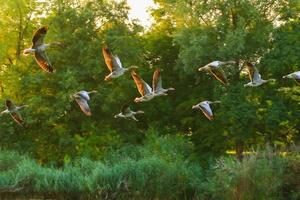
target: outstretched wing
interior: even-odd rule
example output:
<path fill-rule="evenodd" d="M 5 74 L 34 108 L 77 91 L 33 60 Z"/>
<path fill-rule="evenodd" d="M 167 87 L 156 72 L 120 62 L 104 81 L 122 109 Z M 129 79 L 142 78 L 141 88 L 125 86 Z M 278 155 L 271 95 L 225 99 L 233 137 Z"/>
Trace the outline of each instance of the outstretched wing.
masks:
<path fill-rule="evenodd" d="M 253 82 L 254 76 L 254 70 L 255 72 L 254 67 L 250 62 L 247 62 L 246 64 L 249 77 L 250 81 Z"/>
<path fill-rule="evenodd" d="M 248 62 L 246 64 L 248 73 L 249 75 L 249 80 L 250 78 L 251 82 L 256 81 L 261 79 L 261 75 L 260 75 L 258 70 L 257 67 L 255 67 L 252 63 Z"/>
<path fill-rule="evenodd" d="M 36 51 L 35 53 L 35 57 L 36 61 L 41 68 L 45 71 L 51 73 L 55 72 L 54 71 L 54 70 L 47 55 L 45 51 Z"/>
<path fill-rule="evenodd" d="M 222 68 L 211 68 L 210 70 L 214 77 L 218 80 L 225 85 L 228 84 L 228 81 L 225 73 Z"/>
<path fill-rule="evenodd" d="M 162 88 L 162 85 L 161 72 L 159 68 L 157 69 L 156 70 L 153 75 L 152 88 L 153 86 L 152 90 L 153 88 L 153 92 L 155 92 Z"/>
<path fill-rule="evenodd" d="M 92 114 L 88 104 L 86 100 L 81 98 L 75 98 L 76 102 L 77 102 L 81 109 L 87 116 L 91 116 Z"/>
<path fill-rule="evenodd" d="M 103 48 L 102 46 L 102 51 L 104 58 L 106 64 L 108 68 L 111 72 L 118 70 L 118 69 L 123 67 L 122 66 L 120 59 L 116 56 L 113 55 L 110 51 L 108 47 L 104 46 Z"/>
<path fill-rule="evenodd" d="M 113 62 L 113 68 L 117 70 L 121 68 L 123 68 L 122 65 L 122 64 L 118 56 L 114 56 L 113 59 L 114 57 Z"/>
<path fill-rule="evenodd" d="M 38 46 L 44 43 L 44 39 L 48 29 L 48 26 L 44 26 L 42 27 L 36 31 L 34 35 L 32 40 L 33 46 L 34 47 Z"/>
<path fill-rule="evenodd" d="M 128 113 L 130 113 L 131 110 L 129 105 L 127 104 L 126 104 L 122 106 L 121 111 L 123 115 L 124 113 L 124 115 Z"/>
<path fill-rule="evenodd" d="M 10 100 L 6 100 L 5 103 L 5 104 L 8 109 L 8 110 L 12 110 L 16 108 L 15 104 Z"/>
<path fill-rule="evenodd" d="M 132 71 L 131 74 L 134 80 L 140 94 L 143 96 L 147 94 L 151 93 L 151 88 L 138 74 L 134 71 Z"/>
<path fill-rule="evenodd" d="M 22 126 L 24 121 L 23 120 L 21 115 L 18 111 L 14 111 L 10 113 L 12 118 L 13 118 L 15 122 L 16 122 L 20 125 Z"/>
<path fill-rule="evenodd" d="M 109 49 L 105 46 L 103 48 L 102 46 L 102 51 L 104 58 L 106 64 L 108 68 L 112 73 L 113 69 L 113 56 Z"/>
<path fill-rule="evenodd" d="M 211 109 L 209 105 L 210 104 L 202 104 L 201 103 L 200 108 L 204 114 L 209 120 L 213 120 L 213 114 Z"/>

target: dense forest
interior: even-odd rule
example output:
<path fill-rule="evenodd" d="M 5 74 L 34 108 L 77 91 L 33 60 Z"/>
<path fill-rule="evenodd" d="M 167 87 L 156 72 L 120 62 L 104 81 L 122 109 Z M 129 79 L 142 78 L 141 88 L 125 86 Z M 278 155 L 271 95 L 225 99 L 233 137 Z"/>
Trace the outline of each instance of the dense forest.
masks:
<path fill-rule="evenodd" d="M 300 2 L 296 0 L 154 0 L 156 7 L 150 10 L 155 23 L 149 28 L 143 27 L 138 20 L 128 20 L 129 7 L 126 1 L 96 0 L 0 0 L 0 99 L 5 110 L 5 100 L 10 99 L 18 105 L 29 105 L 20 111 L 25 121 L 23 127 L 19 125 L 8 115 L 0 115 L 0 194 L 4 198 L 21 197 L 26 194 L 37 198 L 72 199 L 266 199 L 300 199 L 300 158 L 299 153 L 300 133 L 300 86 L 296 81 L 281 78 L 300 69 Z M 134 99 L 140 94 L 129 72 L 116 79 L 105 81 L 105 76 L 109 73 L 101 50 L 105 44 L 120 58 L 124 67 L 139 66 L 135 70 L 146 82 L 151 83 L 153 72 L 160 68 L 164 87 L 176 88 L 165 96 L 158 97 L 148 102 L 135 103 Z M 46 50 L 55 70 L 53 74 L 43 71 L 37 64 L 33 56 L 23 56 L 23 50 L 31 46 L 33 34 L 44 25 L 50 27 L 44 41 L 60 41 L 62 45 Z M 215 60 L 236 62 L 224 68 L 229 84 L 225 85 L 197 69 Z M 97 90 L 89 102 L 93 116 L 86 116 L 69 96 L 81 90 Z M 243 87 L 249 80 L 245 65 L 248 61 L 256 66 L 264 79 L 276 79 L 258 87 Z M 145 114 L 137 116 L 139 121 L 114 118 L 124 104 L 129 104 L 133 110 L 142 110 Z M 206 100 L 222 102 L 212 106 L 214 117 L 210 122 L 200 110 L 193 110 L 191 106 Z"/>

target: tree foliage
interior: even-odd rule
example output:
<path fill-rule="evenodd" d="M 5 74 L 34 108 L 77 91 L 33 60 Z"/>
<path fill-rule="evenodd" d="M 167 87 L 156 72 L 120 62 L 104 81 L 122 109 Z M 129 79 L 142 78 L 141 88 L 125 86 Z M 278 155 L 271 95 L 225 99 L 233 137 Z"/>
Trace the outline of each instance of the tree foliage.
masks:
<path fill-rule="evenodd" d="M 0 62 L 1 66 L 0 81 L 0 92 L 2 101 L 8 98 L 19 104 L 28 104 L 29 107 L 21 111 L 26 123 L 24 128 L 17 125 L 7 116 L 1 116 L 0 127 L 1 147 L 30 153 L 42 163 L 53 163 L 61 165 L 80 155 L 94 159 L 103 157 L 106 151 L 115 150 L 128 145 L 135 145 L 143 142 L 148 130 L 156 130 L 160 135 L 180 134 L 189 139 L 195 146 L 196 155 L 206 161 L 210 157 L 224 154 L 228 150 L 234 149 L 240 154 L 245 150 L 268 143 L 274 146 L 284 147 L 299 143 L 299 87 L 294 82 L 281 79 L 283 75 L 299 70 L 299 2 L 291 0 L 269 1 L 247 1 L 227 0 L 223 1 L 169 0 L 155 0 L 158 6 L 151 11 L 155 22 L 149 30 L 145 30 L 137 21 L 129 21 L 128 16 L 129 8 L 125 1 L 80 1 L 70 0 L 56 1 L 13 0 L 0 2 Z M 125 68 L 134 65 L 139 66 L 138 72 L 150 84 L 153 71 L 158 67 L 162 69 L 163 85 L 175 87 L 176 91 L 172 92 L 166 97 L 156 98 L 150 102 L 139 104 L 132 103 L 134 98 L 138 94 L 129 72 L 115 81 L 105 82 L 103 77 L 108 74 L 100 48 L 105 44 L 109 45 L 114 54 L 120 57 Z M 36 64 L 34 58 L 21 56 L 22 49 L 31 45 L 32 33 L 43 25 L 48 25 L 49 29 L 45 41 L 61 41 L 64 45 L 48 51 L 48 55 L 56 71 L 53 75 L 44 73 Z M 225 87 L 208 75 L 197 72 L 197 68 L 215 60 L 234 60 L 239 64 L 228 66 L 225 70 L 231 84 Z M 249 81 L 243 66 L 246 60 L 256 64 L 263 77 L 276 79 L 276 83 L 269 83 L 257 88 L 244 88 L 243 84 Z M 99 92 L 91 97 L 90 105 L 93 113 L 92 117 L 86 117 L 68 96 L 80 90 L 95 90 Z M 124 103 L 130 103 L 135 109 L 144 110 L 145 114 L 138 123 L 113 118 Z M 202 113 L 192 111 L 191 106 L 203 100 L 221 100 L 222 104 L 213 107 L 216 116 L 213 122 L 206 120 Z"/>

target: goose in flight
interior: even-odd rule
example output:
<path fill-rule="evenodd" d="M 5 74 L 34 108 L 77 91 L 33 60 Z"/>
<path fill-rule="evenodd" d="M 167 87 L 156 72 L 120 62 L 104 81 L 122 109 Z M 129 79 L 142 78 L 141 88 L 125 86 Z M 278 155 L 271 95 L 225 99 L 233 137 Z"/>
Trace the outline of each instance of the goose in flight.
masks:
<path fill-rule="evenodd" d="M 300 71 L 296 71 L 298 72 L 294 72 L 285 76 L 282 77 L 284 78 L 289 78 L 294 79 L 299 85 L 300 83 Z"/>
<path fill-rule="evenodd" d="M 139 67 L 135 66 L 132 66 L 128 68 L 123 68 L 122 64 L 118 56 L 114 56 L 106 46 L 104 46 L 103 48 L 102 46 L 102 51 L 104 58 L 106 64 L 111 73 L 105 77 L 105 81 L 111 80 L 111 79 L 120 77 L 122 75 L 127 71 L 131 69 L 135 69 Z"/>
<path fill-rule="evenodd" d="M 167 92 L 170 91 L 172 91 L 176 89 L 171 87 L 167 89 L 164 89 L 162 86 L 161 70 L 158 68 L 157 68 L 154 73 L 153 76 L 152 86 L 153 88 L 153 94 L 154 92 L 155 96 L 158 96 L 167 95 Z"/>
<path fill-rule="evenodd" d="M 43 26 L 35 32 L 35 33 L 32 40 L 32 44 L 31 48 L 25 49 L 23 52 L 24 55 L 34 54 L 35 58 L 35 59 L 38 64 L 43 70 L 47 72 L 52 73 L 55 71 L 46 53 L 46 49 L 47 49 L 51 46 L 59 45 L 63 45 L 59 42 L 54 42 L 47 44 L 44 43 L 44 39 L 46 35 L 48 28 L 47 26 Z"/>
<path fill-rule="evenodd" d="M 136 121 L 138 121 L 135 117 L 136 114 L 142 114 L 145 112 L 143 111 L 136 111 L 136 112 L 131 110 L 130 106 L 126 104 L 127 105 L 123 105 L 121 109 L 121 113 L 118 114 L 113 117 L 116 118 L 121 118 L 130 119 L 130 118 Z"/>
<path fill-rule="evenodd" d="M 203 101 L 197 104 L 192 106 L 192 109 L 200 109 L 204 114 L 210 121 L 213 120 L 213 113 L 210 107 L 210 104 L 218 103 L 222 103 L 219 101 L 213 101 L 215 102 L 207 101 Z"/>
<path fill-rule="evenodd" d="M 79 105 L 81 109 L 87 116 L 91 116 L 92 114 L 88 104 L 88 102 L 90 99 L 90 98 L 89 94 L 93 93 L 97 93 L 98 92 L 94 90 L 89 92 L 85 91 L 80 91 L 72 95 L 71 94 L 71 98 L 76 100 L 77 104 Z"/>
<path fill-rule="evenodd" d="M 237 62 L 233 61 L 214 61 L 210 63 L 209 63 L 203 67 L 201 67 L 197 70 L 199 71 L 203 71 L 211 73 L 215 78 L 223 84 L 226 85 L 228 84 L 228 81 L 226 75 L 224 71 L 221 67 L 228 64 L 234 64 Z"/>
<path fill-rule="evenodd" d="M 246 84 L 244 84 L 244 87 L 256 87 L 261 85 L 270 81 L 275 81 L 275 79 L 270 79 L 266 80 L 262 79 L 260 74 L 259 73 L 258 69 L 254 65 L 249 62 L 246 63 L 248 74 L 249 74 L 250 82 Z"/>
<path fill-rule="evenodd" d="M 139 103 L 137 102 L 142 102 L 149 101 L 155 97 L 155 95 L 152 90 L 152 89 L 138 74 L 134 71 L 132 71 L 131 74 L 133 78 L 138 90 L 141 95 L 141 97 L 136 97 L 134 101 L 134 102 Z"/>
<path fill-rule="evenodd" d="M 22 117 L 19 111 L 21 109 L 25 107 L 28 107 L 28 105 L 17 106 L 10 100 L 6 100 L 5 103 L 5 105 L 7 109 L 3 111 L 0 113 L 1 115 L 6 114 L 10 114 L 11 116 L 14 120 L 16 122 L 20 125 L 21 125 L 22 127 L 24 122 Z"/>

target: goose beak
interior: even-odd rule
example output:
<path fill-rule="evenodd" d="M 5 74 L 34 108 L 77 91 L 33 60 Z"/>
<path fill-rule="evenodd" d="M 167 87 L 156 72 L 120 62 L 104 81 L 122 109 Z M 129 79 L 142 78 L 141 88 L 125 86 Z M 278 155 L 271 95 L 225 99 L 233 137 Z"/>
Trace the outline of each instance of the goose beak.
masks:
<path fill-rule="evenodd" d="M 201 71 L 199 72 L 203 71 L 203 69 L 201 66 L 199 69 L 198 67 L 198 71 Z"/>
<path fill-rule="evenodd" d="M 109 81 L 113 78 L 106 76 L 104 80 L 107 81 Z"/>
<path fill-rule="evenodd" d="M 193 104 L 192 109 L 196 109 L 196 106 L 194 105 Z"/>

